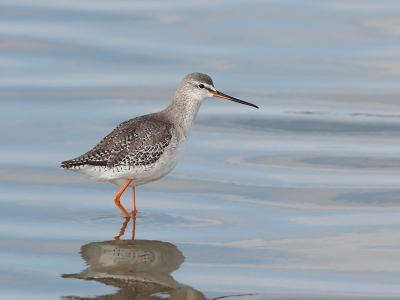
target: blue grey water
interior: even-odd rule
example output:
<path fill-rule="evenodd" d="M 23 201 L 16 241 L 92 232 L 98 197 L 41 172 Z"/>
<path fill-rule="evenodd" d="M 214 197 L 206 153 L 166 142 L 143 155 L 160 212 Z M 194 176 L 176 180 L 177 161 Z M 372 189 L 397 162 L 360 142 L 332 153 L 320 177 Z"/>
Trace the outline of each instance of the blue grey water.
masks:
<path fill-rule="evenodd" d="M 211 298 L 227 296 L 231 299 L 321 299 L 400 298 L 400 2 L 387 0 L 355 1 L 330 0 L 318 1 L 89 1 L 0 0 L 0 299 L 118 299 Z M 184 155 L 175 170 L 162 180 L 137 188 L 138 217 L 132 242 L 132 222 L 126 224 L 125 234 L 116 241 L 125 219 L 112 200 L 119 187 L 110 184 L 91 181 L 80 174 L 58 169 L 60 162 L 86 152 L 122 121 L 161 109 L 167 105 L 182 78 L 194 71 L 209 73 L 219 91 L 258 105 L 260 110 L 215 98 L 206 100 L 200 111 Z M 127 191 L 121 202 L 130 209 L 130 195 Z"/>

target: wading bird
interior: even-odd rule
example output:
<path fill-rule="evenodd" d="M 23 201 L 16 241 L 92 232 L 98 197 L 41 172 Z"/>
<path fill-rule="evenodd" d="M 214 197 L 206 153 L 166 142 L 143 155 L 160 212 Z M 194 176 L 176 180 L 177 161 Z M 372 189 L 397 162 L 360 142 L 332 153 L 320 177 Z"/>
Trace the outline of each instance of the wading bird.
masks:
<path fill-rule="evenodd" d="M 162 111 L 134 118 L 120 124 L 91 150 L 76 158 L 62 162 L 61 168 L 79 172 L 97 180 L 110 182 L 122 187 L 114 198 L 115 203 L 127 218 L 131 216 L 120 203 L 120 197 L 128 186 L 132 187 L 133 214 L 136 214 L 135 187 L 158 180 L 167 175 L 178 163 L 189 137 L 194 120 L 202 103 L 206 98 L 215 97 L 229 100 L 258 108 L 256 105 L 231 97 L 216 90 L 211 79 L 208 75 L 200 73 L 191 73 L 184 77 L 169 106 Z"/>

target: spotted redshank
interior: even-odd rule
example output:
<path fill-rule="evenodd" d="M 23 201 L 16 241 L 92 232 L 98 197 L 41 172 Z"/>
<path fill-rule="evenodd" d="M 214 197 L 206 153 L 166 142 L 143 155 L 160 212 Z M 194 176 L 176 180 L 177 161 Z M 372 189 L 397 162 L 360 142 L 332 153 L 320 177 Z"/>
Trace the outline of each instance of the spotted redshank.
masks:
<path fill-rule="evenodd" d="M 216 90 L 211 79 L 208 75 L 200 73 L 192 73 L 184 77 L 169 106 L 162 111 L 134 118 L 120 124 L 91 150 L 76 158 L 62 162 L 61 168 L 83 173 L 91 178 L 102 181 L 108 181 L 122 187 L 114 198 L 115 203 L 127 218 L 131 217 L 124 207 L 120 204 L 120 197 L 128 186 L 132 187 L 133 214 L 136 215 L 135 187 L 161 179 L 174 169 L 180 158 L 189 137 L 194 120 L 202 103 L 206 98 L 215 97 L 225 99 L 258 108 L 258 106 L 224 94 Z"/>

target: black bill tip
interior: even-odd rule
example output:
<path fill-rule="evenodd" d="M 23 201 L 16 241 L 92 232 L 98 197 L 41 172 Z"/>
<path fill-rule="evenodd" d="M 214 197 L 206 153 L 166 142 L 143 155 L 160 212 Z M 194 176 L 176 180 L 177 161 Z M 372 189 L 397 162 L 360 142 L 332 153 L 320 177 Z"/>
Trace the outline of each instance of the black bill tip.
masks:
<path fill-rule="evenodd" d="M 216 97 L 232 101 L 246 105 L 251 106 L 256 108 L 260 108 L 259 107 L 251 103 L 235 98 L 225 94 L 218 91 L 214 91 L 216 92 L 212 92 L 214 97 Z"/>

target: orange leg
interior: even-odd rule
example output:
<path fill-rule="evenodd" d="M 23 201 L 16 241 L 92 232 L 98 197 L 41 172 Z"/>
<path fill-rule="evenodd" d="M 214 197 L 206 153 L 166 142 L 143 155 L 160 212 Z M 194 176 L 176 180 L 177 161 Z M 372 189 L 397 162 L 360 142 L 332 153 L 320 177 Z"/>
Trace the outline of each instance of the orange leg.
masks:
<path fill-rule="evenodd" d="M 114 198 L 114 201 L 116 205 L 117 205 L 127 218 L 131 218 L 131 217 L 124 207 L 120 204 L 120 197 L 129 185 L 131 183 L 132 179 L 129 179 L 120 190 L 116 195 Z"/>
<path fill-rule="evenodd" d="M 136 215 L 137 211 L 138 212 L 136 208 L 136 200 L 135 191 L 135 187 L 132 187 L 132 213 Z"/>

